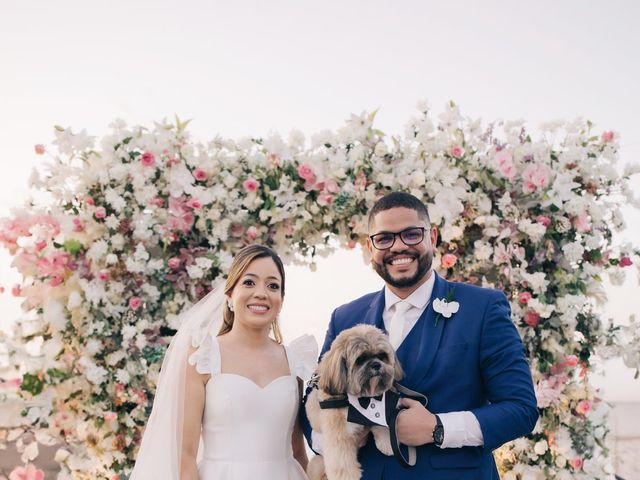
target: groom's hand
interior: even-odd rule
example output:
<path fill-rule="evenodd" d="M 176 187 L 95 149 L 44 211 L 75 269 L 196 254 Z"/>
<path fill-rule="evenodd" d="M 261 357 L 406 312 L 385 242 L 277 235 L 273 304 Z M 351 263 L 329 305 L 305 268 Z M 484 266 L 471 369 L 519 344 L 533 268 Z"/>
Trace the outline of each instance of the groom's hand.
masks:
<path fill-rule="evenodd" d="M 419 402 L 415 400 L 407 398 L 402 398 L 400 402 L 402 406 L 406 408 L 401 411 L 397 418 L 397 432 L 398 440 L 403 444 L 409 446 L 417 446 L 433 442 L 433 433 L 436 423 L 435 415 L 430 412 Z"/>

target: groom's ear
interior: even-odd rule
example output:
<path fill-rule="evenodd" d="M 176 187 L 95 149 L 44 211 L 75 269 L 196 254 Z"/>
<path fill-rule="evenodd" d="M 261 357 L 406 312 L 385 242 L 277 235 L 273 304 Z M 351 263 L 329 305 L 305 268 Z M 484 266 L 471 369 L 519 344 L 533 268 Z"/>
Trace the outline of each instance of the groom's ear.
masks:
<path fill-rule="evenodd" d="M 436 249 L 437 242 L 439 234 L 436 226 L 432 225 L 429 232 L 431 243 L 434 250 Z"/>

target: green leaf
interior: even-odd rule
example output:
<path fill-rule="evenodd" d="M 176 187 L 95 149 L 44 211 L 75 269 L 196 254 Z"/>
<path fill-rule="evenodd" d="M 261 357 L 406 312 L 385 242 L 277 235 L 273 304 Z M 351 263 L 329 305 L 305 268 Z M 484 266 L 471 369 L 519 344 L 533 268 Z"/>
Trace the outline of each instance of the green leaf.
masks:
<path fill-rule="evenodd" d="M 44 381 L 39 378 L 38 375 L 34 375 L 29 373 L 24 373 L 21 385 L 21 390 L 29 392 L 33 395 L 37 395 L 41 393 L 43 389 Z"/>
<path fill-rule="evenodd" d="M 73 255 L 75 255 L 83 249 L 82 243 L 79 241 L 74 239 L 70 239 L 70 240 L 65 241 L 63 245 L 64 250 Z"/>

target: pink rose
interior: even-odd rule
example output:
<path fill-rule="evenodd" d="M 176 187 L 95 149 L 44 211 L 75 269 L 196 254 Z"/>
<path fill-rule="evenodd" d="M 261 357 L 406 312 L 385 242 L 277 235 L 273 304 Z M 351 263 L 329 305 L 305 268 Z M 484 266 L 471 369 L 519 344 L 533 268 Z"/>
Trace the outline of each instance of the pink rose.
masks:
<path fill-rule="evenodd" d="M 94 213 L 95 218 L 100 219 L 104 219 L 106 216 L 106 210 L 104 207 L 100 206 L 101 207 L 97 207 Z"/>
<path fill-rule="evenodd" d="M 195 198 L 192 198 L 185 204 L 189 207 L 193 209 L 198 209 L 202 208 L 202 204 L 199 200 Z"/>
<path fill-rule="evenodd" d="M 325 193 L 321 193 L 318 198 L 317 203 L 322 206 L 327 206 L 332 204 L 334 199 L 334 196 L 330 194 Z"/>
<path fill-rule="evenodd" d="M 582 469 L 583 464 L 583 460 L 579 457 L 576 457 L 570 460 L 571 467 L 572 466 L 575 470 L 579 470 Z"/>
<path fill-rule="evenodd" d="M 249 239 L 254 240 L 257 238 L 259 232 L 255 226 L 251 226 L 246 230 L 246 234 Z"/>
<path fill-rule="evenodd" d="M 603 132 L 601 137 L 603 142 L 607 143 L 611 142 L 614 138 L 614 132 L 612 131 L 606 131 L 604 132 Z"/>
<path fill-rule="evenodd" d="M 442 256 L 441 263 L 442 267 L 448 269 L 453 267 L 456 263 L 458 258 L 457 256 L 453 254 L 447 253 Z"/>
<path fill-rule="evenodd" d="M 587 400 L 581 400 L 576 407 L 576 411 L 578 414 L 585 415 L 591 410 L 591 405 L 589 401 Z"/>
<path fill-rule="evenodd" d="M 93 206 L 94 204 L 94 199 L 91 197 L 86 197 L 85 199 L 85 203 L 90 206 Z"/>
<path fill-rule="evenodd" d="M 334 194 L 339 193 L 340 189 L 336 181 L 331 179 L 325 181 L 325 183 L 324 190 L 328 193 Z"/>
<path fill-rule="evenodd" d="M 529 292 L 523 292 L 519 294 L 518 300 L 521 305 L 527 305 L 529 301 L 532 297 L 532 294 Z"/>
<path fill-rule="evenodd" d="M 135 296 L 129 299 L 129 307 L 134 310 L 135 310 L 139 309 L 142 305 L 142 301 L 139 297 Z"/>
<path fill-rule="evenodd" d="M 180 258 L 176 257 L 173 257 L 168 260 L 168 265 L 171 269 L 175 270 L 179 268 L 181 264 L 181 262 Z"/>
<path fill-rule="evenodd" d="M 307 181 L 311 181 L 315 180 L 315 176 L 316 176 L 312 166 L 311 165 L 304 163 L 306 164 L 301 164 L 298 168 L 298 175 L 303 179 Z"/>
<path fill-rule="evenodd" d="M 259 185 L 258 181 L 252 178 L 247 178 L 243 183 L 243 187 L 247 192 L 252 193 L 257 191 Z"/>
<path fill-rule="evenodd" d="M 161 208 L 163 208 L 165 205 L 165 200 L 161 197 L 156 197 L 152 199 L 151 203 L 155 206 Z"/>
<path fill-rule="evenodd" d="M 11 292 L 14 297 L 18 297 L 21 296 L 21 287 L 19 284 L 15 284 L 12 288 Z"/>
<path fill-rule="evenodd" d="M 528 325 L 535 328 L 539 323 L 540 319 L 540 315 L 537 312 L 529 310 L 531 311 L 526 312 L 524 316 L 524 322 Z"/>
<path fill-rule="evenodd" d="M 567 355 L 569 356 L 565 357 L 564 364 L 565 366 L 572 367 L 578 365 L 579 360 L 577 356 L 575 355 Z"/>
<path fill-rule="evenodd" d="M 109 278 L 109 271 L 105 269 L 101 270 L 100 270 L 97 275 L 99 280 L 103 281 L 107 281 Z"/>
<path fill-rule="evenodd" d="M 551 219 L 547 216 L 541 215 L 535 218 L 536 223 L 542 224 L 543 226 L 548 227 L 551 223 Z"/>
<path fill-rule="evenodd" d="M 195 179 L 199 181 L 203 181 L 207 179 L 208 175 L 206 171 L 200 168 L 196 168 L 193 173 Z"/>
<path fill-rule="evenodd" d="M 59 276 L 54 276 L 54 277 L 50 279 L 49 283 L 52 287 L 56 287 L 63 283 L 63 277 Z"/>
<path fill-rule="evenodd" d="M 16 467 L 9 475 L 9 480 L 44 480 L 45 476 L 44 472 L 32 464 L 29 464 L 24 467 Z"/>
<path fill-rule="evenodd" d="M 45 146 L 41 144 L 37 144 L 34 146 L 35 152 L 38 155 L 43 155 L 45 152 Z"/>
<path fill-rule="evenodd" d="M 145 151 L 141 157 L 141 162 L 143 166 L 149 167 L 154 165 L 155 163 L 155 157 L 153 153 L 147 151 L 146 153 Z"/>
<path fill-rule="evenodd" d="M 455 158 L 459 158 L 461 157 L 463 153 L 463 149 L 459 146 L 456 146 L 452 148 L 450 154 Z"/>
<path fill-rule="evenodd" d="M 621 267 L 624 267 L 631 266 L 633 263 L 630 257 L 626 256 L 622 256 L 620 259 L 619 263 Z"/>

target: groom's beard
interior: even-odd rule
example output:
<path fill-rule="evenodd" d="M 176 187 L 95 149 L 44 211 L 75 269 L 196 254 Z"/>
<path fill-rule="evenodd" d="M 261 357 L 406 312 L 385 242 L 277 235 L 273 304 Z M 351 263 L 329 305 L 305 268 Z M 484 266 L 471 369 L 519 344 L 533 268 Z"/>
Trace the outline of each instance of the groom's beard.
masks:
<path fill-rule="evenodd" d="M 388 284 L 396 288 L 405 288 L 413 286 L 419 282 L 427 273 L 431 268 L 433 259 L 433 255 L 431 251 L 427 251 L 421 256 L 408 252 L 396 253 L 392 255 L 385 256 L 382 265 L 372 260 L 371 262 L 376 273 Z M 412 276 L 397 279 L 392 276 L 388 270 L 387 266 L 393 259 L 399 255 L 410 256 L 417 260 L 418 264 L 415 272 Z"/>

